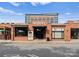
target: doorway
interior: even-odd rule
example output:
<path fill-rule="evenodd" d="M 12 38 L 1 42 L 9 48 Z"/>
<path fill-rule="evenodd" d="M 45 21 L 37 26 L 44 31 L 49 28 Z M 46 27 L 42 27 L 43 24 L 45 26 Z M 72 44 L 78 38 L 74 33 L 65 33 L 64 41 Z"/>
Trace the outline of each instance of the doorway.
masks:
<path fill-rule="evenodd" d="M 71 39 L 79 39 L 79 28 L 72 28 L 71 31 Z"/>
<path fill-rule="evenodd" d="M 6 28 L 5 31 L 5 38 L 6 40 L 10 40 L 11 38 L 11 28 Z"/>
<path fill-rule="evenodd" d="M 33 26 L 34 32 L 34 39 L 42 39 L 46 38 L 46 28 L 48 27 L 44 26 L 35 26 L 34 28 Z"/>

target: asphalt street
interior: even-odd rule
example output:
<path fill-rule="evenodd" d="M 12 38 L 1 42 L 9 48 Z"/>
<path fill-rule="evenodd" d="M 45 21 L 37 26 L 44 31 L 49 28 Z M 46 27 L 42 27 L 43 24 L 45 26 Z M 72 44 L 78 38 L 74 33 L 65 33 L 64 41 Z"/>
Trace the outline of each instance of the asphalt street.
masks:
<path fill-rule="evenodd" d="M 12 43 L 8 42 L 6 43 L 5 41 L 4 43 L 0 43 L 0 57 L 79 57 L 79 44 L 67 44 L 61 43 L 63 44 L 57 43 L 59 44 L 54 44 L 50 42 L 51 43 L 43 43 L 37 44 L 37 43 L 35 44 L 31 44 L 27 43 L 29 44 L 25 43 Z"/>

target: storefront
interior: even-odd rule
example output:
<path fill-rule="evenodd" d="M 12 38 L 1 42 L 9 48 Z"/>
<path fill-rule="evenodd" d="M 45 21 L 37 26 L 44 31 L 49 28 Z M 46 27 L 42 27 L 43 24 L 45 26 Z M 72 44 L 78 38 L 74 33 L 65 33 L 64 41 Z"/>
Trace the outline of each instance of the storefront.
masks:
<path fill-rule="evenodd" d="M 0 40 L 11 40 L 11 24 L 2 24 L 1 22 L 0 27 Z"/>
<path fill-rule="evenodd" d="M 36 40 L 47 40 L 48 37 L 50 41 L 53 40 L 62 40 L 69 41 L 75 39 L 75 40 L 79 40 L 79 22 L 78 21 L 76 22 L 69 22 L 62 24 L 58 24 L 52 23 L 54 24 L 50 24 L 46 21 L 42 21 L 42 19 L 39 23 L 39 21 L 33 21 L 29 24 L 26 24 L 22 23 L 24 24 L 18 23 L 20 24 L 16 23 L 18 24 L 0 24 L 0 40 L 6 40 L 21 41 L 29 41 L 33 40 L 31 41 Z"/>
<path fill-rule="evenodd" d="M 52 38 L 55 39 L 64 39 L 64 29 L 62 28 L 54 28 L 52 31 Z"/>
<path fill-rule="evenodd" d="M 27 41 L 28 33 L 28 28 L 26 24 L 13 24 L 11 29 L 12 29 L 11 33 L 12 33 L 11 37 L 13 41 Z"/>
<path fill-rule="evenodd" d="M 44 40 L 45 39 L 46 41 L 47 37 L 51 40 L 51 25 L 50 24 L 49 25 L 47 21 L 43 21 L 42 19 L 40 22 L 39 21 L 32 21 L 32 23 L 29 24 L 28 27 L 29 28 L 29 32 L 32 32 L 30 34 L 33 34 L 31 35 L 31 38 L 29 37 L 30 35 L 28 34 L 28 40 L 35 40 L 38 39 L 38 40 Z M 30 38 L 30 39 L 29 39 Z"/>
<path fill-rule="evenodd" d="M 52 33 L 51 31 L 52 36 L 52 40 L 64 40 L 65 38 L 65 34 L 64 36 L 65 32 L 65 26 L 67 25 L 63 24 L 52 24 Z"/>
<path fill-rule="evenodd" d="M 0 28 L 0 40 L 4 40 L 5 38 L 5 29 L 4 28 Z"/>

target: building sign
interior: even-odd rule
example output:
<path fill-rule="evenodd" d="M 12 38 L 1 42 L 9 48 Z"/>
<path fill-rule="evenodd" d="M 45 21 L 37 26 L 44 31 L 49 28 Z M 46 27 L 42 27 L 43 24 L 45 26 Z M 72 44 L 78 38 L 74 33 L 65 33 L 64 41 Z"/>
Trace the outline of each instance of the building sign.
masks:
<path fill-rule="evenodd" d="M 47 24 L 47 22 L 45 21 L 32 21 L 33 24 Z"/>
<path fill-rule="evenodd" d="M 33 24 L 45 24 L 45 22 L 33 22 Z"/>
<path fill-rule="evenodd" d="M 33 40 L 33 31 L 28 31 L 28 40 Z"/>

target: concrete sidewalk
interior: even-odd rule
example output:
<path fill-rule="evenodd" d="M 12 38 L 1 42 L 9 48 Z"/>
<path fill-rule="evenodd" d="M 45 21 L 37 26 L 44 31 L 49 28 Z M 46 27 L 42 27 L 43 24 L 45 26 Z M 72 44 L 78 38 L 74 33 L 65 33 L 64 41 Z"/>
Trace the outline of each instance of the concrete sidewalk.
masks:
<path fill-rule="evenodd" d="M 64 44 L 62 43 L 67 44 L 79 44 L 79 40 L 73 40 L 69 41 L 59 40 L 55 40 L 49 41 L 43 40 L 39 40 L 27 41 L 17 41 L 5 40 L 0 40 L 0 43 L 21 43 L 34 44 L 44 44 L 42 43 L 47 44 Z"/>

